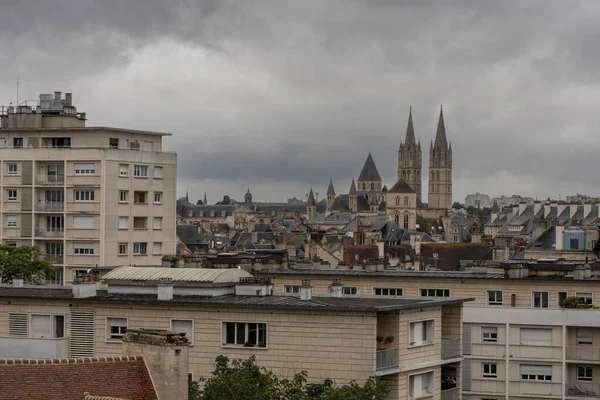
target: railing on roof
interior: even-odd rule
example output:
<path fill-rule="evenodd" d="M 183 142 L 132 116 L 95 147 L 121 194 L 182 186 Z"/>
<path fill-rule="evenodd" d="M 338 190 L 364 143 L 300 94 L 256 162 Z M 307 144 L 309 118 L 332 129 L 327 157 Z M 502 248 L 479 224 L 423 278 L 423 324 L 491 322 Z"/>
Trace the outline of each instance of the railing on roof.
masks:
<path fill-rule="evenodd" d="M 242 284 L 271 284 L 272 282 L 270 277 L 240 277 L 239 279 L 239 283 Z"/>

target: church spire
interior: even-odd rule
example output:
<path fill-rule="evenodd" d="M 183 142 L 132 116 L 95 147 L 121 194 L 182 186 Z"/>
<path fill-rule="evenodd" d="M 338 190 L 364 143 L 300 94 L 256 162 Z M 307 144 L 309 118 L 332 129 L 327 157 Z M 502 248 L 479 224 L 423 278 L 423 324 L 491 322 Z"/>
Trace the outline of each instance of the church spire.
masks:
<path fill-rule="evenodd" d="M 335 196 L 335 191 L 334 189 L 332 180 L 330 179 L 329 185 L 327 191 L 327 195 L 328 197 L 333 196 Z"/>
<path fill-rule="evenodd" d="M 416 145 L 415 135 L 414 131 L 412 115 L 412 107 L 410 107 L 409 110 L 409 116 L 406 134 L 404 145 L 409 148 Z"/>
<path fill-rule="evenodd" d="M 312 188 L 311 187 L 309 194 L 307 202 L 307 205 L 310 207 L 316 206 L 316 202 L 314 196 Z"/>
<path fill-rule="evenodd" d="M 357 192 L 355 182 L 355 181 L 353 178 L 349 192 L 349 195 L 352 196 L 356 196 Z"/>
<path fill-rule="evenodd" d="M 203 204 L 206 205 L 207 205 L 207 201 L 206 192 L 204 195 Z"/>
<path fill-rule="evenodd" d="M 445 126 L 443 115 L 443 110 L 441 105 L 440 112 L 437 129 L 434 149 L 441 151 L 447 151 L 447 142 Z"/>

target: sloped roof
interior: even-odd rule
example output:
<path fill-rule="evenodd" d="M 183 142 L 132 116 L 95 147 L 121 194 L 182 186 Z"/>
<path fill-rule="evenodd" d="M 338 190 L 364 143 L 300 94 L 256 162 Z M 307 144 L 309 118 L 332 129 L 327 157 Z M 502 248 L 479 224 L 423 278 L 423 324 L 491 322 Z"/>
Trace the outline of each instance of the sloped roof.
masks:
<path fill-rule="evenodd" d="M 394 185 L 391 189 L 388 190 L 388 193 L 416 193 L 405 180 L 401 179 L 399 179 Z"/>
<path fill-rule="evenodd" d="M 332 180 L 330 179 L 327 191 L 327 196 L 335 196 L 335 191 L 334 189 Z"/>
<path fill-rule="evenodd" d="M 447 140 L 444 120 L 442 107 L 440 107 L 440 113 L 438 123 L 434 147 L 435 150 L 443 151 L 447 151 Z"/>
<path fill-rule="evenodd" d="M 412 115 L 412 108 L 411 106 L 409 112 L 409 116 L 406 134 L 404 145 L 408 147 L 415 146 L 416 146 L 415 134 L 414 131 Z"/>
<path fill-rule="evenodd" d="M 370 152 L 369 154 L 359 176 L 358 181 L 382 181 L 372 156 Z"/>
<path fill-rule="evenodd" d="M 0 398 L 5 399 L 36 400 L 74 400 L 115 398 L 125 400 L 158 400 L 157 394 L 143 358 L 139 356 L 126 356 L 122 357 L 112 357 L 48 360 L 0 360 L 0 386 L 2 390 Z"/>
<path fill-rule="evenodd" d="M 157 281 L 163 278 L 169 278 L 174 282 L 187 282 L 238 283 L 240 277 L 252 277 L 250 273 L 240 269 L 235 268 L 231 269 L 214 269 L 192 268 L 131 267 L 130 267 L 121 267 L 111 271 L 104 276 L 105 281 L 117 280 L 150 281 Z"/>

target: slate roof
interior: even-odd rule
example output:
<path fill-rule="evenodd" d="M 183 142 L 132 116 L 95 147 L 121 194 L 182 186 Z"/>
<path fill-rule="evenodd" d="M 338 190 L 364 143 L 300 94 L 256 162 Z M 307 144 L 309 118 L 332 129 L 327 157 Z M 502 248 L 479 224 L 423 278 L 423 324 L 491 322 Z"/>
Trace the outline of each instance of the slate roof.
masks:
<path fill-rule="evenodd" d="M 115 398 L 125 400 L 159 400 L 155 388 L 143 358 L 139 356 L 126 356 L 122 357 L 100 357 L 72 359 L 38 360 L 0 360 L 0 399 L 41 400 L 82 400 L 86 398 L 85 393 L 92 399 L 97 398 Z"/>
<path fill-rule="evenodd" d="M 369 154 L 359 176 L 358 181 L 382 181 L 372 156 L 370 152 Z"/>
<path fill-rule="evenodd" d="M 410 107 L 409 112 L 409 116 L 405 140 L 403 144 L 408 147 L 416 146 L 415 134 L 414 131 L 412 115 L 412 107 Z"/>
<path fill-rule="evenodd" d="M 406 181 L 400 178 L 392 187 L 392 188 L 388 190 L 388 193 L 416 193 L 410 186 Z"/>
<path fill-rule="evenodd" d="M 334 189 L 332 180 L 330 178 L 329 185 L 327 191 L 327 196 L 335 196 L 335 191 Z"/>
<path fill-rule="evenodd" d="M 556 236 L 556 231 L 555 226 L 552 226 L 546 230 L 533 242 L 527 246 L 527 249 L 535 251 L 538 250 L 555 250 Z"/>
<path fill-rule="evenodd" d="M 434 259 L 433 254 L 438 254 L 437 268 L 444 271 L 457 271 L 460 266 L 460 260 L 468 259 L 469 260 L 488 260 L 492 259 L 492 247 L 486 244 L 462 243 L 427 243 L 421 245 L 421 266 L 437 264 Z"/>
<path fill-rule="evenodd" d="M 205 237 L 202 229 L 200 226 L 191 224 L 178 224 L 176 227 L 176 232 L 180 240 L 192 251 L 206 243 L 205 242 Z"/>
<path fill-rule="evenodd" d="M 445 126 L 442 107 L 440 107 L 440 112 L 436 134 L 434 149 L 440 151 L 446 151 L 448 146 L 447 147 L 447 142 Z"/>
<path fill-rule="evenodd" d="M 350 212 L 349 201 L 349 195 L 343 194 L 337 197 L 332 205 L 330 209 L 331 212 Z M 357 195 L 357 211 L 360 212 L 370 211 L 370 207 L 369 203 L 366 198 L 362 195 Z"/>

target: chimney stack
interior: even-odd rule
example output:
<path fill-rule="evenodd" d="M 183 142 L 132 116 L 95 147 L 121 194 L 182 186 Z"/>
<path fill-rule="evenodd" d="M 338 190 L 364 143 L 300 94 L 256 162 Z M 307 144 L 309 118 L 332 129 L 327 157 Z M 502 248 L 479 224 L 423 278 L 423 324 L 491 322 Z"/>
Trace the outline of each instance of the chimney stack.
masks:
<path fill-rule="evenodd" d="M 72 290 L 74 298 L 87 298 L 96 296 L 99 282 L 97 281 L 95 276 L 90 274 L 86 276 L 76 278 L 72 283 Z"/>
<path fill-rule="evenodd" d="M 312 290 L 311 281 L 309 280 L 302 280 L 302 284 L 300 288 L 300 299 L 304 301 L 309 300 L 311 300 L 312 296 Z"/>
<path fill-rule="evenodd" d="M 332 283 L 329 288 L 329 294 L 333 297 L 342 297 L 343 285 L 340 279 L 334 279 Z"/>
<path fill-rule="evenodd" d="M 22 275 L 21 274 L 17 274 L 12 280 L 12 286 L 17 287 L 23 287 L 24 283 L 24 280 Z"/>
<path fill-rule="evenodd" d="M 65 93 L 65 105 L 68 106 L 72 106 L 72 93 Z"/>
<path fill-rule="evenodd" d="M 172 279 L 167 277 L 160 278 L 157 287 L 157 299 L 160 301 L 169 301 L 173 299 L 173 286 Z"/>

